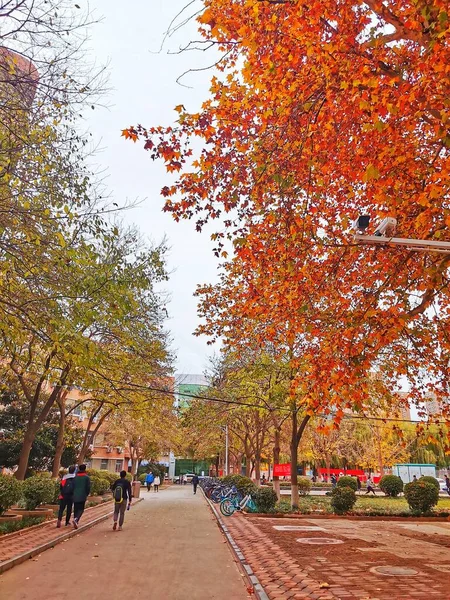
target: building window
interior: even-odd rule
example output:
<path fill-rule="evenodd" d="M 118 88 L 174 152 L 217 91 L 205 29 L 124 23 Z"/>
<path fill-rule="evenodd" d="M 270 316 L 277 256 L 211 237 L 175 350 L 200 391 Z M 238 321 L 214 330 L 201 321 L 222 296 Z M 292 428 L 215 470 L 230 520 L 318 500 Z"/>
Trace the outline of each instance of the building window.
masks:
<path fill-rule="evenodd" d="M 116 460 L 115 465 L 115 472 L 118 473 L 122 470 L 123 466 L 123 461 L 121 460 Z"/>
<path fill-rule="evenodd" d="M 108 459 L 101 459 L 100 465 L 100 469 L 103 470 L 108 470 Z"/>

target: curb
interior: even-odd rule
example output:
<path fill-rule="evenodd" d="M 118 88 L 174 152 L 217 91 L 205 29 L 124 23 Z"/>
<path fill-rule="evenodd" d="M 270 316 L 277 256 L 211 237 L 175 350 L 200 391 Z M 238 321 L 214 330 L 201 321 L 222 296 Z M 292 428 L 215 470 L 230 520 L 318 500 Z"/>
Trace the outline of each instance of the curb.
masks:
<path fill-rule="evenodd" d="M 80 526 L 76 529 L 69 531 L 53 540 L 52 540 L 34 548 L 4 562 L 0 563 L 0 574 L 2 574 L 8 570 L 22 563 L 36 555 L 41 553 L 55 546 L 64 541 L 73 537 L 82 532 L 87 530 L 111 517 L 115 510 L 112 510 L 107 513 L 99 517 L 93 521 Z M 135 504 L 140 502 L 144 499 L 140 498 L 135 500 Z"/>
<path fill-rule="evenodd" d="M 246 578 L 249 585 L 253 589 L 257 600 L 270 600 L 263 587 L 254 573 L 250 565 L 246 561 L 245 557 L 240 548 L 233 538 L 223 520 L 212 502 L 205 495 L 202 488 L 200 488 L 206 501 L 217 521 L 220 528 L 224 534 L 231 549 L 233 554 L 237 560 L 241 570 Z"/>

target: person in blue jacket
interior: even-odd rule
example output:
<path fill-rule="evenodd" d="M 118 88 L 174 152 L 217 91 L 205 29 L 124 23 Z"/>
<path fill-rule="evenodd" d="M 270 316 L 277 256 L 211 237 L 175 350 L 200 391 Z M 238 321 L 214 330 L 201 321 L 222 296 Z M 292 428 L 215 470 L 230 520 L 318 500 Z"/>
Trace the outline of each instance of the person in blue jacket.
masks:
<path fill-rule="evenodd" d="M 145 483 L 147 487 L 147 491 L 150 491 L 151 485 L 152 485 L 154 480 L 154 476 L 152 472 L 148 472 L 145 478 Z"/>

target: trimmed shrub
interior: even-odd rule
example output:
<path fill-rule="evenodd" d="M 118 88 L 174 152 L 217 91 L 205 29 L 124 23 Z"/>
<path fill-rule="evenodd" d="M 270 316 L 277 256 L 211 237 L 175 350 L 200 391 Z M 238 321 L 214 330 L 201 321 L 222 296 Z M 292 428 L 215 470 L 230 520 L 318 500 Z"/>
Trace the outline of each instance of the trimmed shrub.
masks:
<path fill-rule="evenodd" d="M 254 494 L 258 488 L 250 478 L 237 474 L 232 474 L 234 475 L 229 475 L 222 478 L 221 479 L 222 482 L 229 485 L 235 485 L 239 492 L 245 495 L 249 493 Z"/>
<path fill-rule="evenodd" d="M 277 495 L 273 489 L 264 488 L 260 488 L 253 495 L 258 511 L 258 512 L 265 513 L 272 511 L 274 509 L 277 502 Z"/>
<path fill-rule="evenodd" d="M 298 488 L 300 497 L 301 496 L 305 496 L 309 494 L 311 490 L 312 484 L 311 480 L 307 477 L 297 477 Z"/>
<path fill-rule="evenodd" d="M 104 494 L 110 490 L 110 485 L 108 480 L 103 478 L 97 477 L 91 477 L 91 487 L 90 496 L 100 496 Z"/>
<path fill-rule="evenodd" d="M 101 479 L 105 479 L 109 482 L 110 488 L 114 482 L 118 479 L 120 478 L 120 477 L 119 473 L 113 473 L 106 470 L 99 470 L 97 476 L 101 478 Z"/>
<path fill-rule="evenodd" d="M 395 475 L 384 475 L 381 479 L 379 483 L 380 489 L 384 492 L 386 496 L 393 497 L 397 497 L 403 490 L 403 482 L 401 478 Z"/>
<path fill-rule="evenodd" d="M 355 491 L 356 492 L 358 488 L 357 482 L 356 478 L 349 476 L 343 476 L 338 479 L 337 483 L 337 487 L 341 488 L 342 487 L 348 487 Z"/>
<path fill-rule="evenodd" d="M 419 514 L 429 512 L 437 503 L 439 499 L 439 489 L 434 484 L 427 481 L 423 481 L 421 477 L 421 479 L 409 483 L 404 486 L 404 495 L 412 512 Z"/>
<path fill-rule="evenodd" d="M 421 476 L 419 479 L 419 481 L 430 483 L 436 487 L 439 492 L 440 490 L 440 486 L 438 481 L 435 477 L 431 476 Z"/>
<path fill-rule="evenodd" d="M 60 485 L 48 476 L 36 475 L 26 479 L 23 483 L 22 490 L 25 503 L 25 508 L 28 510 L 34 510 L 41 504 L 45 504 L 54 502 L 55 494 L 55 487 Z"/>
<path fill-rule="evenodd" d="M 0 515 L 7 511 L 12 505 L 19 501 L 22 495 L 22 483 L 16 479 L 12 475 L 0 474 Z"/>
<path fill-rule="evenodd" d="M 337 514 L 344 514 L 351 510 L 356 502 L 356 494 L 354 489 L 350 487 L 346 486 L 340 486 L 333 489 L 331 496 L 331 504 L 333 511 Z"/>

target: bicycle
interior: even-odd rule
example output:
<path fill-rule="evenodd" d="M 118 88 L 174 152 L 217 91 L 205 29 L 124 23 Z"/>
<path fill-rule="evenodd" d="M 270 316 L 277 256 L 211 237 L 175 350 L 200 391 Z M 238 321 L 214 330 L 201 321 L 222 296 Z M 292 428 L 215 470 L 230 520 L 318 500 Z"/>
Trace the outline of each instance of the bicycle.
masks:
<path fill-rule="evenodd" d="M 239 511 L 257 512 L 257 507 L 251 495 L 252 494 L 248 494 L 242 498 L 238 496 L 231 498 L 226 498 L 221 501 L 220 506 L 220 510 L 223 516 L 230 516 L 234 514 L 234 512 Z"/>

